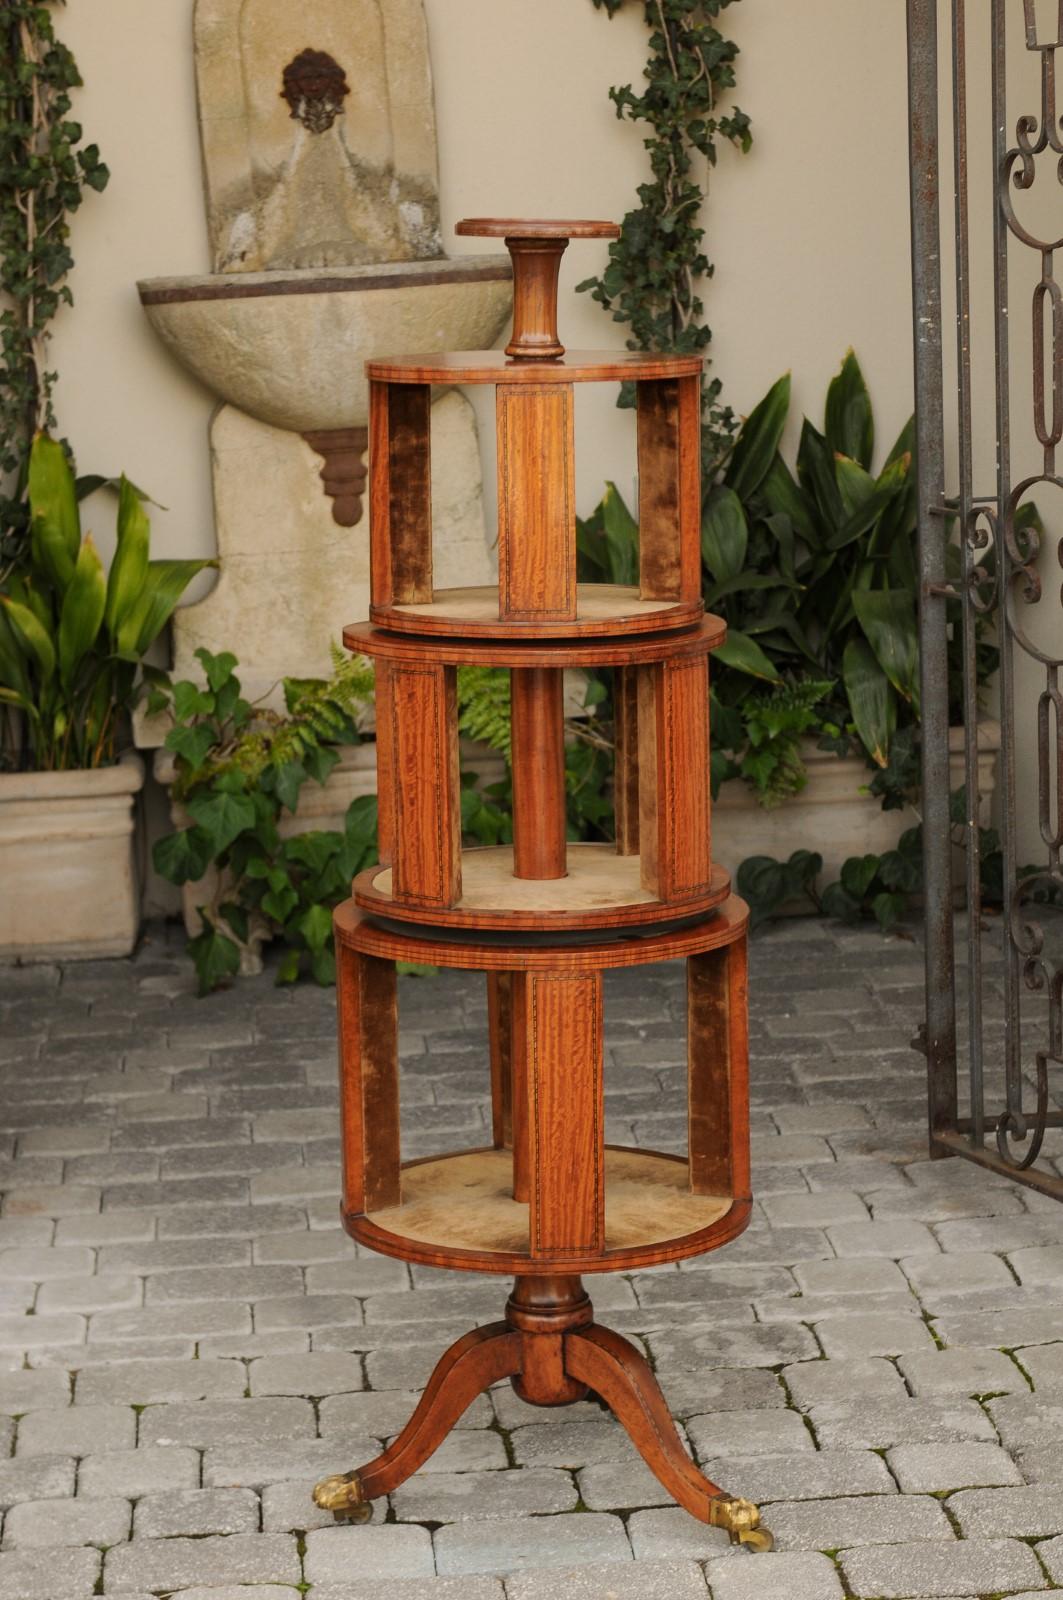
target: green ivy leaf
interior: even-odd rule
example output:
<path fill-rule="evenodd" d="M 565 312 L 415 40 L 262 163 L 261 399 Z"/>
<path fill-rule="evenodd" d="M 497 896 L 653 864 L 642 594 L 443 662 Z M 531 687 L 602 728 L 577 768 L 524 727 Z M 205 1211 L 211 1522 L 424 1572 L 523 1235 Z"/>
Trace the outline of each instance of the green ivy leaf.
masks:
<path fill-rule="evenodd" d="M 237 658 L 230 652 L 222 652 L 216 655 L 201 646 L 195 652 L 195 656 L 202 663 L 210 688 L 216 693 L 221 690 L 231 677 L 237 664 Z"/>
<path fill-rule="evenodd" d="M 300 973 L 301 953 L 297 948 L 288 948 L 279 962 L 275 981 L 278 986 L 297 982 Z"/>
<path fill-rule="evenodd" d="M 167 881 L 176 885 L 182 885 L 190 881 L 197 881 L 203 877 L 211 861 L 211 851 L 209 839 L 199 828 L 186 828 L 157 840 L 153 848 L 153 861 L 156 871 Z"/>
<path fill-rule="evenodd" d="M 332 918 L 330 910 L 322 905 L 312 905 L 298 921 L 297 926 L 312 953 L 316 954 L 323 951 L 332 933 Z"/>
<path fill-rule="evenodd" d="M 205 725 L 196 726 L 176 726 L 168 732 L 164 741 L 165 747 L 184 759 L 194 771 L 202 767 L 213 747 L 215 737 L 211 728 Z"/>
<path fill-rule="evenodd" d="M 215 708 L 214 695 L 204 691 L 196 684 L 183 679 L 173 686 L 173 707 L 175 716 L 182 722 L 190 720 L 194 717 L 211 714 Z"/>
<path fill-rule="evenodd" d="M 194 797 L 188 800 L 186 808 L 207 836 L 213 857 L 219 857 L 241 832 L 255 825 L 255 807 L 247 796 L 222 791 Z"/>
<path fill-rule="evenodd" d="M 189 942 L 186 948 L 194 963 L 199 982 L 199 994 L 204 997 L 238 973 L 240 964 L 239 948 L 234 941 L 210 927 Z"/>

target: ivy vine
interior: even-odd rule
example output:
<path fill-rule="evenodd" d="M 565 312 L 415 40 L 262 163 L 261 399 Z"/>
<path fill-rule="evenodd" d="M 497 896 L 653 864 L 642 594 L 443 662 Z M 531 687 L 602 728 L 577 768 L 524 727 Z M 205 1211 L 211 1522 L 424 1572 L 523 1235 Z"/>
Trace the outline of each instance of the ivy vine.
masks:
<path fill-rule="evenodd" d="M 650 33 L 645 92 L 639 95 L 630 84 L 609 89 L 618 118 L 649 125 L 646 143 L 653 180 L 638 187 L 639 206 L 627 214 L 603 275 L 578 285 L 629 328 L 628 348 L 687 353 L 705 352 L 712 339 L 697 286 L 715 271 L 703 248 L 705 230 L 699 220 L 706 189 L 694 172 L 698 154 L 715 168 L 720 140 L 746 153 L 753 143 L 749 117 L 735 106 L 720 110 L 736 85 L 735 62 L 740 50 L 716 25 L 722 11 L 735 0 L 640 0 Z M 736 425 L 732 411 L 719 405 L 720 379 L 706 380 L 704 398 L 706 470 L 711 474 L 730 449 Z M 592 0 L 613 17 L 627 0 Z M 624 395 L 620 404 L 632 404 L 631 395 Z"/>
<path fill-rule="evenodd" d="M 39 0 L 4 0 L 0 37 L 0 290 L 6 306 L 0 317 L 0 472 L 5 480 L 0 499 L 0 562 L 6 565 L 17 554 L 27 527 L 26 474 L 30 444 L 38 430 L 55 431 L 52 395 L 56 374 L 48 370 L 47 347 L 49 327 L 61 304 L 73 302 L 66 278 L 74 264 L 69 244 L 69 216 L 79 208 L 86 188 L 102 191 L 110 176 L 95 144 L 82 145 L 82 128 L 69 117 L 72 90 L 82 83 L 72 52 L 55 35 L 50 7 Z"/>

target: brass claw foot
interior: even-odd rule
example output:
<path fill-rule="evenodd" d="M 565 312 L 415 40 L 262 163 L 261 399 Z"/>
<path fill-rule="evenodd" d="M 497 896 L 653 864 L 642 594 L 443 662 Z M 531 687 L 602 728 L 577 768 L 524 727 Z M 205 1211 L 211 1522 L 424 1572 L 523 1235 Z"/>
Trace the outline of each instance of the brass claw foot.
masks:
<path fill-rule="evenodd" d="M 355 1471 L 346 1474 L 330 1476 L 317 1484 L 313 1491 L 313 1500 L 320 1509 L 330 1511 L 337 1522 L 361 1524 L 370 1521 L 372 1514 L 372 1504 L 364 1498 L 359 1476 Z"/>
<path fill-rule="evenodd" d="M 769 1530 L 761 1526 L 759 1509 L 749 1500 L 720 1498 L 710 1501 L 709 1525 L 724 1528 L 728 1533 L 732 1543 L 746 1545 L 756 1552 L 767 1552 L 773 1549 L 773 1537 Z"/>

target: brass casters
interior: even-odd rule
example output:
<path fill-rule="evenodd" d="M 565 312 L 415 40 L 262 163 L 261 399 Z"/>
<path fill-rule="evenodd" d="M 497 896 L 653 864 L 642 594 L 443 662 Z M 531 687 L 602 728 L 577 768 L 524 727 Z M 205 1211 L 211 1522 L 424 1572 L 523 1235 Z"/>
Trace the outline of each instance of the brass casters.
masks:
<path fill-rule="evenodd" d="M 709 1501 L 709 1525 L 726 1529 L 732 1543 L 745 1545 L 755 1552 L 771 1552 L 774 1544 L 773 1536 L 768 1529 L 761 1527 L 759 1508 L 746 1499 L 731 1499 L 720 1497 Z"/>
<path fill-rule="evenodd" d="M 313 1500 L 320 1509 L 331 1512 L 337 1522 L 359 1524 L 367 1523 L 372 1517 L 372 1503 L 364 1498 L 359 1477 L 355 1471 L 350 1473 L 330 1476 L 316 1485 L 313 1491 Z"/>

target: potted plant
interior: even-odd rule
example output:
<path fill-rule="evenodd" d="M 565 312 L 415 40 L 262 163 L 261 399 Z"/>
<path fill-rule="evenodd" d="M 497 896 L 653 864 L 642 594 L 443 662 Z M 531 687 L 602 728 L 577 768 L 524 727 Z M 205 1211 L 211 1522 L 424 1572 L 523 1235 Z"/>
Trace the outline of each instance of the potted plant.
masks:
<path fill-rule="evenodd" d="M 29 539 L 0 582 L 0 706 L 5 709 L 0 778 L 0 957 L 12 959 L 82 958 L 130 953 L 137 936 L 139 909 L 133 846 L 133 802 L 145 779 L 141 760 L 126 748 L 128 716 L 144 679 L 143 658 L 162 631 L 191 578 L 213 561 L 150 560 L 150 527 L 142 495 L 123 477 L 118 484 L 117 548 L 108 575 L 90 534 L 82 535 L 75 477 L 62 446 L 41 432 L 33 442 L 28 465 Z"/>
<path fill-rule="evenodd" d="M 908 422 L 880 468 L 874 470 L 875 432 L 871 401 L 857 358 L 850 350 L 827 392 L 823 430 L 804 420 L 794 473 L 779 452 L 792 396 L 789 375 L 780 378 L 742 426 L 726 463 L 704 485 L 702 544 L 705 602 L 728 622 L 728 641 L 712 658 L 714 833 L 718 855 L 736 866 L 749 856 L 789 857 L 798 845 L 822 856 L 825 881 L 836 880 L 846 859 L 890 852 L 913 823 L 912 800 L 918 789 L 918 729 L 917 540 L 912 421 Z M 578 527 L 583 576 L 622 583 L 637 582 L 637 524 L 611 484 L 593 516 Z M 979 723 L 980 791 L 986 806 L 993 789 L 1000 727 L 987 716 Z M 978 681 L 985 687 L 998 666 L 988 611 L 979 624 Z M 955 725 L 962 722 L 960 640 L 957 628 L 950 673 Z M 963 784 L 962 727 L 953 727 L 953 788 Z"/>

